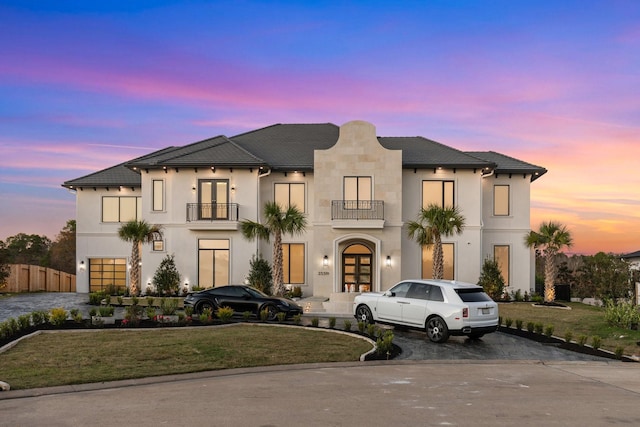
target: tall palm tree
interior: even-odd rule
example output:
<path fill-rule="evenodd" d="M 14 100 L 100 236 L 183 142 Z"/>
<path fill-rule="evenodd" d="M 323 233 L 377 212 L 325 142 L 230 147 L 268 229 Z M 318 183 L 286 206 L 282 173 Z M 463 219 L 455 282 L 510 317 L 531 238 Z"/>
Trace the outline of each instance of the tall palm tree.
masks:
<path fill-rule="evenodd" d="M 118 231 L 118 235 L 122 240 L 132 243 L 130 279 L 130 294 L 135 296 L 139 294 L 140 290 L 140 277 L 141 249 L 143 243 L 150 243 L 157 239 L 162 237 L 161 227 L 157 225 L 151 225 L 143 220 L 132 220 L 122 225 Z"/>
<path fill-rule="evenodd" d="M 282 238 L 283 234 L 299 235 L 305 231 L 307 223 L 305 214 L 300 211 L 294 206 L 290 206 L 285 209 L 275 202 L 266 202 L 264 208 L 264 213 L 265 223 L 263 224 L 248 220 L 241 221 L 241 229 L 244 236 L 248 239 L 260 238 L 268 242 L 273 235 L 273 268 L 272 272 L 276 295 L 284 295 L 283 272 L 283 261 Z"/>
<path fill-rule="evenodd" d="M 525 237 L 525 243 L 527 247 L 541 250 L 544 254 L 545 260 L 544 302 L 551 302 L 555 301 L 555 278 L 557 274 L 557 268 L 555 262 L 555 257 L 564 246 L 571 247 L 573 243 L 573 239 L 569 231 L 566 226 L 556 222 L 550 221 L 541 224 L 538 232 L 530 231 Z"/>
<path fill-rule="evenodd" d="M 408 234 L 411 239 L 415 239 L 420 246 L 424 246 L 428 248 L 433 246 L 433 279 L 442 279 L 444 274 L 444 264 L 442 242 L 442 236 L 450 236 L 461 233 L 464 226 L 465 219 L 457 207 L 442 207 L 436 204 L 430 204 L 425 208 L 421 208 L 417 221 L 410 221 L 408 224 Z"/>

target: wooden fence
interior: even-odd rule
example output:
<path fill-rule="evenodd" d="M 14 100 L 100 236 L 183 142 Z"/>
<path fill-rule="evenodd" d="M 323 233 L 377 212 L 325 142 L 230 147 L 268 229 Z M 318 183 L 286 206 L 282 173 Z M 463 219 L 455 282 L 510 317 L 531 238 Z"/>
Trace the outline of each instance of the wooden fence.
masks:
<path fill-rule="evenodd" d="M 76 292 L 76 276 L 71 274 L 48 268 L 34 265 L 14 264 L 10 266 L 10 275 L 7 280 L 6 286 L 1 288 L 0 292 L 9 293 L 32 292 L 38 292 L 42 291 L 49 292 Z"/>

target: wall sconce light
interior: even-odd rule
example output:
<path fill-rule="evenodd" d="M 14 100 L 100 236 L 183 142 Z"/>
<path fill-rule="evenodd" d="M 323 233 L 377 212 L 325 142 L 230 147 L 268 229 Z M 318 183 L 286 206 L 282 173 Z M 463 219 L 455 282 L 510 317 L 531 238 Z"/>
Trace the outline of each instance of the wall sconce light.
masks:
<path fill-rule="evenodd" d="M 86 268 L 84 260 L 82 260 L 81 262 L 80 260 L 79 269 L 81 271 L 85 271 Z"/>
<path fill-rule="evenodd" d="M 329 262 L 328 257 L 327 255 L 324 255 L 322 263 L 323 263 L 323 267 L 325 268 L 327 267 Z"/>
<path fill-rule="evenodd" d="M 235 193 L 236 189 L 235 185 L 232 185 L 230 189 L 232 193 Z"/>
<path fill-rule="evenodd" d="M 386 258 L 386 264 L 387 268 L 390 268 L 391 266 L 391 257 L 388 255 Z"/>
<path fill-rule="evenodd" d="M 192 187 L 192 192 L 195 193 L 196 191 L 196 187 L 194 184 Z"/>

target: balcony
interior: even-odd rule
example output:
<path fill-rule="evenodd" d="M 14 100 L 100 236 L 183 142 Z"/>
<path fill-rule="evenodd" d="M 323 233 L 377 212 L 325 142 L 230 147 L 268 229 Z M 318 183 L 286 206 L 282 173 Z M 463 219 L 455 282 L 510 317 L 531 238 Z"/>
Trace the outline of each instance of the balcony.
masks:
<path fill-rule="evenodd" d="M 380 200 L 333 200 L 331 213 L 332 225 L 333 228 L 384 228 L 384 202 Z"/>
<path fill-rule="evenodd" d="M 193 230 L 221 229 L 228 230 L 236 230 L 238 226 L 238 219 L 239 205 L 236 203 L 188 203 L 186 207 L 186 221 L 190 223 L 189 228 Z"/>

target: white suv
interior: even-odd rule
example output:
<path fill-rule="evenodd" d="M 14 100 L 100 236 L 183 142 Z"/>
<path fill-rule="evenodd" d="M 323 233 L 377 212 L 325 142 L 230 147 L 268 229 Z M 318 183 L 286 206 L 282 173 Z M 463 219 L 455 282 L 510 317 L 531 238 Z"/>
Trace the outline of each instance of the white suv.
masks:
<path fill-rule="evenodd" d="M 480 286 L 468 283 L 444 280 L 406 280 L 399 283 L 384 293 L 364 293 L 354 297 L 354 314 L 357 320 L 367 323 L 376 322 L 422 329 L 425 329 L 430 340 L 437 343 L 445 342 L 450 335 L 464 335 L 474 338 L 479 338 L 486 334 L 497 330 L 499 321 L 498 306 L 483 290 Z"/>

